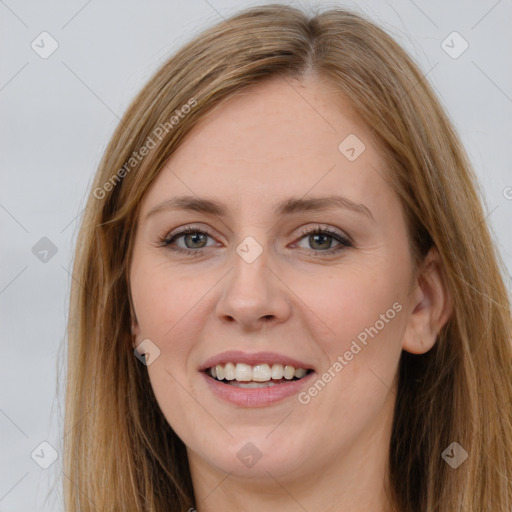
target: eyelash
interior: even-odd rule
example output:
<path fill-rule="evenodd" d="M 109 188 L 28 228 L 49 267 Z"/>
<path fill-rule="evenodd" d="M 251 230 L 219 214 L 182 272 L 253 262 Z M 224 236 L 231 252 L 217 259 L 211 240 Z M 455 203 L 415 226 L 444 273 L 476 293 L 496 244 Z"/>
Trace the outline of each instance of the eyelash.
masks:
<path fill-rule="evenodd" d="M 319 227 L 313 229 L 309 228 L 302 230 L 300 240 L 307 236 L 316 235 L 326 235 L 336 240 L 340 245 L 327 250 L 320 250 L 310 249 L 318 255 L 325 256 L 331 255 L 347 248 L 354 247 L 352 241 L 347 237 L 333 231 Z M 160 238 L 159 243 L 160 246 L 166 247 L 175 252 L 189 255 L 200 256 L 207 247 L 195 249 L 186 249 L 179 247 L 171 247 L 171 244 L 181 237 L 185 235 L 193 233 L 200 234 L 204 234 L 211 237 L 211 235 L 206 231 L 192 227 L 187 227 L 166 237 Z"/>

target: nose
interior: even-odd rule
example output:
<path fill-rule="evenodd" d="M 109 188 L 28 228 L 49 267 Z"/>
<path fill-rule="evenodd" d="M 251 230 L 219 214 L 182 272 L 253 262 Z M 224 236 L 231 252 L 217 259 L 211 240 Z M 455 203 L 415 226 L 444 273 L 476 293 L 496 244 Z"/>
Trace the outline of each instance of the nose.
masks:
<path fill-rule="evenodd" d="M 238 323 L 243 330 L 254 331 L 274 323 L 278 324 L 287 320 L 291 313 L 290 291 L 280 277 L 278 271 L 271 269 L 269 265 L 269 250 L 265 248 L 255 261 L 249 262 L 234 251 L 233 258 L 233 269 L 223 281 L 223 289 L 216 307 L 217 317 L 224 322 Z"/>

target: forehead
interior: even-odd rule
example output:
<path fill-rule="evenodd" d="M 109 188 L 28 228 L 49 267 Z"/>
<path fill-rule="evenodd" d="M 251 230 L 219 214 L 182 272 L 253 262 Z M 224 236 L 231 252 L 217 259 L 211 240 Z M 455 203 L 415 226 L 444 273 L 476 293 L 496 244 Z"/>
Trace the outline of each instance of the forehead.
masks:
<path fill-rule="evenodd" d="M 243 90 L 221 102 L 194 127 L 166 164 L 143 200 L 142 212 L 147 211 L 152 205 L 173 195 L 182 194 L 226 198 L 241 204 L 261 206 L 266 197 L 273 204 L 281 197 L 341 193 L 354 201 L 370 203 L 369 196 L 383 194 L 383 163 L 369 132 L 348 102 L 319 80 L 312 78 L 302 82 L 289 78 L 277 77 Z"/>

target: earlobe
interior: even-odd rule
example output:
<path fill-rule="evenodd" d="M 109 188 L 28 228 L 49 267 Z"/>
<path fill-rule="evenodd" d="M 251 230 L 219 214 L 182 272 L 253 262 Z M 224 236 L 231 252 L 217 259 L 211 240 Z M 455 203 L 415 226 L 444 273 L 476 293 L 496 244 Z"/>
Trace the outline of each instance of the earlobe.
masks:
<path fill-rule="evenodd" d="M 432 247 L 427 255 L 417 277 L 416 287 L 411 305 L 411 311 L 403 340 L 403 349 L 414 354 L 422 354 L 427 352 L 435 345 L 439 331 L 451 316 L 453 307 L 443 264 L 437 248 Z"/>
<path fill-rule="evenodd" d="M 139 327 L 137 323 L 132 320 L 131 325 L 132 346 L 135 349 L 137 345 L 137 341 L 139 333 Z"/>

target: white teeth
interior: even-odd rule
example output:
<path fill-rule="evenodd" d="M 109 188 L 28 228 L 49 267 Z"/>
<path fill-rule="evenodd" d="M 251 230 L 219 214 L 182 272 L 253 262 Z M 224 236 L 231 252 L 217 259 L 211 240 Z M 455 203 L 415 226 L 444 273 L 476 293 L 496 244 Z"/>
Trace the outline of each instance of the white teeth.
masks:
<path fill-rule="evenodd" d="M 258 364 L 252 368 L 252 379 L 256 382 L 266 382 L 272 378 L 272 373 L 268 364 Z"/>
<path fill-rule="evenodd" d="M 239 363 L 237 363 L 235 369 L 235 379 L 238 381 L 247 382 L 252 380 L 252 369 L 250 365 Z"/>
<path fill-rule="evenodd" d="M 268 364 L 260 364 L 262 365 L 257 365 L 252 368 L 252 380 L 256 382 L 263 382 L 271 380 L 271 370 Z"/>
<path fill-rule="evenodd" d="M 295 375 L 295 368 L 292 366 L 288 366 L 288 365 L 284 367 L 284 378 L 288 380 L 291 380 Z"/>
<path fill-rule="evenodd" d="M 271 375 L 272 379 L 282 379 L 284 375 L 284 369 L 283 365 L 279 364 L 275 364 L 272 366 Z"/>
<path fill-rule="evenodd" d="M 296 368 L 290 365 L 274 364 L 271 366 L 265 363 L 257 364 L 253 366 L 246 364 L 229 362 L 223 365 L 219 364 L 211 368 L 209 372 L 211 376 L 219 380 L 223 380 L 232 381 L 232 384 L 238 387 L 256 387 L 251 385 L 238 386 L 237 382 L 241 382 L 264 383 L 271 384 L 273 380 L 280 380 L 284 379 L 289 380 L 295 378 L 299 379 L 303 377 L 307 374 L 307 370 L 303 368 Z"/>
<path fill-rule="evenodd" d="M 295 377 L 300 379 L 301 378 L 305 376 L 307 372 L 305 369 L 301 368 L 297 368 L 296 370 L 295 368 Z"/>
<path fill-rule="evenodd" d="M 235 366 L 233 363 L 227 363 L 224 367 L 224 377 L 225 379 L 230 381 L 234 380 L 236 375 Z"/>

